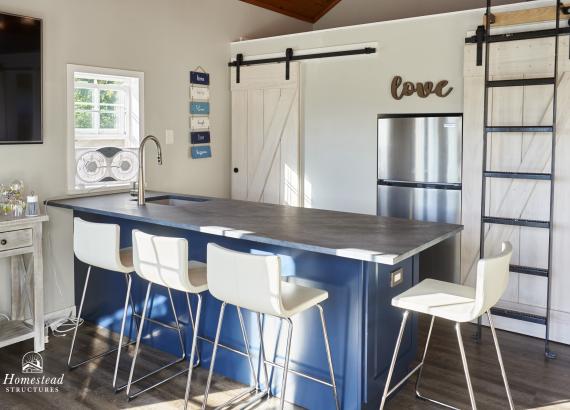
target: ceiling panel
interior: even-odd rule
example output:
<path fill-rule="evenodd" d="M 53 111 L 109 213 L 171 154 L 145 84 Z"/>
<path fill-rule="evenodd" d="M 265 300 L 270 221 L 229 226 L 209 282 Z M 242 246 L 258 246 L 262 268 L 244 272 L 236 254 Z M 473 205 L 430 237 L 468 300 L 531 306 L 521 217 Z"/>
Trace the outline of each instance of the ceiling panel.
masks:
<path fill-rule="evenodd" d="M 305 21 L 312 23 L 316 22 L 321 17 L 337 4 L 341 0 L 240 0 L 245 2 Z"/>

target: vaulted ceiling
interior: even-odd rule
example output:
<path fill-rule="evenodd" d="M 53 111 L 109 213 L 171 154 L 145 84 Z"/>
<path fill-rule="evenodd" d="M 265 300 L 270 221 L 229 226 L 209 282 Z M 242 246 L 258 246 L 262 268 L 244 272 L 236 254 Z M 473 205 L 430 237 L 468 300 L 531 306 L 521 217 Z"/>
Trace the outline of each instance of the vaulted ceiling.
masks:
<path fill-rule="evenodd" d="M 317 21 L 325 14 L 337 4 L 341 0 L 240 0 L 260 7 L 261 7 L 311 23 L 315 23 Z"/>

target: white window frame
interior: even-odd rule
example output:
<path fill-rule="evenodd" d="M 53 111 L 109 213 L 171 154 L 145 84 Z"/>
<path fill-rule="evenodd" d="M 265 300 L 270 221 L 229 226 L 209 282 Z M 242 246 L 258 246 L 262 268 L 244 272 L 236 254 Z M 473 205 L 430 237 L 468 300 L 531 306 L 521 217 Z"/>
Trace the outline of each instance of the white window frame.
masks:
<path fill-rule="evenodd" d="M 77 129 L 75 129 L 75 138 L 88 140 L 96 138 L 105 139 L 113 138 L 114 139 L 126 139 L 130 134 L 130 121 L 126 119 L 124 115 L 130 111 L 131 87 L 120 84 L 98 84 L 85 83 L 81 84 L 81 89 L 90 89 L 93 93 L 92 101 L 95 111 L 92 112 L 92 121 L 98 126 L 90 129 L 81 129 L 81 133 L 77 135 Z M 120 91 L 124 92 L 124 101 L 122 105 L 124 111 L 121 119 L 122 125 L 122 129 L 104 129 L 98 128 L 100 117 L 96 113 L 100 108 L 100 90 L 105 90 Z M 91 78 L 97 79 L 97 75 L 90 73 L 85 73 Z M 74 90 L 77 89 L 77 83 L 74 76 Z M 107 76 L 100 79 L 107 79 L 110 77 Z"/>
<path fill-rule="evenodd" d="M 143 140 L 144 130 L 144 72 L 109 68 L 88 66 L 71 64 L 67 64 L 67 175 L 67 193 L 74 194 L 95 191 L 123 191 L 128 187 L 129 183 L 122 184 L 122 185 L 114 183 L 110 186 L 103 183 L 99 187 L 81 188 L 76 187 L 75 140 L 95 140 L 122 139 L 135 138 L 139 141 Z M 133 115 L 134 118 L 124 119 L 129 123 L 125 125 L 125 129 L 128 130 L 128 135 L 118 135 L 110 129 L 109 135 L 105 132 L 91 135 L 85 133 L 76 138 L 75 129 L 75 77 L 76 73 L 86 73 L 93 77 L 98 75 L 105 76 L 129 77 L 138 79 L 138 96 L 129 95 L 128 99 L 137 98 L 139 107 L 138 115 Z"/>

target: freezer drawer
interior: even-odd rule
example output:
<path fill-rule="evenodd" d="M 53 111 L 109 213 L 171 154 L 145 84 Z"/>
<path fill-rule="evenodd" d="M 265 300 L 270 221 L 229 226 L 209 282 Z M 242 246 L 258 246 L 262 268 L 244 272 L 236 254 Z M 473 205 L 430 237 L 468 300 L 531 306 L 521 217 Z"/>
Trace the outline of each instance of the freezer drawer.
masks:
<path fill-rule="evenodd" d="M 378 179 L 404 181 L 442 183 L 461 183 L 462 116 L 423 116 L 415 117 L 399 115 L 401 116 L 378 116 Z"/>
<path fill-rule="evenodd" d="M 427 188 L 416 188 L 397 186 L 378 185 L 378 215 L 435 222 L 460 223 L 461 215 L 461 190 L 457 189 Z M 457 283 L 460 283 L 460 236 L 456 235 L 420 253 L 420 280 L 430 278 Z"/>
<path fill-rule="evenodd" d="M 378 185 L 377 215 L 387 216 L 436 222 L 460 223 L 461 205 L 461 189 L 429 188 L 420 188 L 384 185 Z"/>

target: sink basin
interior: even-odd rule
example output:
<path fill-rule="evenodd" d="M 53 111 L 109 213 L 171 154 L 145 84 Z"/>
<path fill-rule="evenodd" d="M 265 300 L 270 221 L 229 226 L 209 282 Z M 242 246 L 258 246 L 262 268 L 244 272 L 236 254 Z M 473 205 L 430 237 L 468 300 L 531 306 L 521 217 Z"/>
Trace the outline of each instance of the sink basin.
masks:
<path fill-rule="evenodd" d="M 195 197 L 180 196 L 166 195 L 163 196 L 159 196 L 146 198 L 146 202 L 159 205 L 174 206 L 187 206 L 192 203 L 201 202 L 206 202 L 210 199 Z"/>

